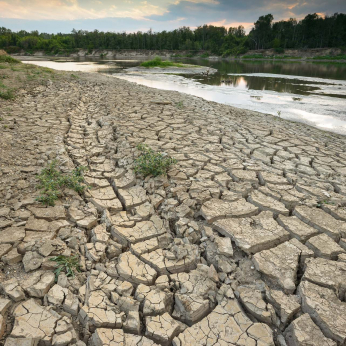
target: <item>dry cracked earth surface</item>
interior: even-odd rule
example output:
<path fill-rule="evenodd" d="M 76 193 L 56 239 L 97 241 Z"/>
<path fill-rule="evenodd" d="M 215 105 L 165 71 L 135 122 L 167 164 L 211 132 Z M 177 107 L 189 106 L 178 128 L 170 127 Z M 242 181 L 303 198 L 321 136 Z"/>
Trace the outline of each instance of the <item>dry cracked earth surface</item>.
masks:
<path fill-rule="evenodd" d="M 346 345 L 346 214 L 345 203 L 346 147 L 344 137 L 325 133 L 307 126 L 226 106 L 175 92 L 152 89 L 107 76 L 81 74 L 73 80 L 49 80 L 40 85 L 19 90 L 16 101 L 0 100 L 0 114 L 5 119 L 1 124 L 0 151 L 0 248 L 1 268 L 0 327 L 1 345 L 10 346 L 131 346 L 196 346 L 325 346 Z M 52 160 L 58 160 L 61 170 L 68 172 L 81 165 L 89 167 L 84 179 L 90 187 L 82 196 L 69 189 L 53 208 L 37 203 L 37 174 Z M 139 153 L 136 147 L 141 142 L 178 160 L 166 176 L 143 178 L 134 174 L 133 163 Z M 79 256 L 81 272 L 70 278 L 63 271 L 55 281 L 56 263 L 49 260 L 56 255 Z"/>

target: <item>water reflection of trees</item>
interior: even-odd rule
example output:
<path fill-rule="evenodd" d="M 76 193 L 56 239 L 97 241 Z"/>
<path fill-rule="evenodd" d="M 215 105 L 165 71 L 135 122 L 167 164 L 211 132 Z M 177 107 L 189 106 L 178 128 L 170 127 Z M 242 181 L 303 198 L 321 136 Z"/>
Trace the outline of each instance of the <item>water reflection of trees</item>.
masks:
<path fill-rule="evenodd" d="M 290 62 L 260 61 L 228 61 L 224 60 L 220 61 L 211 61 L 200 59 L 194 59 L 194 63 L 199 65 L 212 67 L 218 69 L 219 73 L 223 75 L 230 73 L 263 73 L 280 74 L 312 77 L 333 79 L 346 80 L 346 64 L 338 63 L 333 64 L 327 63 L 297 62 L 294 61 Z"/>
<path fill-rule="evenodd" d="M 219 86 L 225 86 L 256 90 L 266 90 L 296 94 L 307 95 L 316 90 L 323 89 L 324 83 L 299 80 L 299 76 L 305 76 L 319 78 L 346 80 L 346 64 L 329 64 L 325 63 L 319 64 L 313 63 L 291 62 L 255 61 L 229 61 L 225 60 L 211 61 L 204 59 L 175 59 L 178 61 L 204 66 L 209 66 L 217 69 L 219 72 L 206 78 L 199 76 L 184 75 L 184 77 L 193 78 L 204 84 Z M 252 73 L 257 73 L 285 75 L 293 75 L 298 77 L 294 79 L 289 79 L 277 77 L 244 76 L 240 74 L 249 74 Z M 116 61 L 116 64 L 123 67 L 130 67 L 138 65 L 138 61 Z M 340 95 L 328 95 L 334 97 L 340 97 Z M 229 75 L 229 73 L 239 74 L 241 75 Z"/>
<path fill-rule="evenodd" d="M 204 84 L 219 86 L 239 87 L 252 90 L 269 90 L 279 92 L 283 92 L 295 94 L 307 95 L 312 91 L 321 89 L 317 85 L 322 83 L 316 83 L 316 87 L 310 85 L 311 82 L 302 81 L 298 79 L 290 79 L 270 77 L 246 76 L 235 76 L 233 75 L 229 76 L 217 75 L 208 78 L 204 78 L 198 81 Z"/>

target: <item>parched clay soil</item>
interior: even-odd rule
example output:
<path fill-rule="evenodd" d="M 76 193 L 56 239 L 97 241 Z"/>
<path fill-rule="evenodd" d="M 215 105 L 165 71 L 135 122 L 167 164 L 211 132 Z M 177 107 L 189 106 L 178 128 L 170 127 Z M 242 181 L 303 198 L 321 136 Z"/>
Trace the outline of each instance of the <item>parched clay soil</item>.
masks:
<path fill-rule="evenodd" d="M 1 345 L 12 346 L 114 346 L 118 345 L 231 346 L 319 346 L 346 345 L 346 238 L 345 179 L 346 169 L 345 138 L 276 118 L 211 102 L 176 92 L 153 89 L 99 74 L 77 74 L 66 77 L 45 76 L 39 83 L 28 83 L 18 90 L 15 101 L 0 100 L 0 248 L 1 268 L 0 327 Z M 84 179 L 91 188 L 82 196 L 69 189 L 54 207 L 45 207 L 34 200 L 38 196 L 36 175 L 52 160 L 58 160 L 61 170 L 68 172 L 81 165 L 89 167 Z M 134 174 L 133 163 L 139 153 L 136 147 L 141 142 L 178 160 L 165 177 L 143 178 Z M 79 256 L 81 272 L 70 278 L 62 272 L 55 282 L 56 263 L 49 259 L 56 255 Z"/>

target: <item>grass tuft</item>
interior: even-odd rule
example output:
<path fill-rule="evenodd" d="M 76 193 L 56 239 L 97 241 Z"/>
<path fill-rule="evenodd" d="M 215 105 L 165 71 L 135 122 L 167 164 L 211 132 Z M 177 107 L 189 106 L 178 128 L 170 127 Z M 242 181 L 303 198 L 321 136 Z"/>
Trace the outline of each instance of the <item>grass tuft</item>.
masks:
<path fill-rule="evenodd" d="M 169 167 L 178 162 L 166 154 L 165 153 L 157 152 L 147 146 L 148 145 L 140 144 L 136 148 L 142 153 L 135 161 L 134 169 L 136 173 L 143 175 L 145 177 L 151 175 L 155 177 L 161 175 L 165 175 Z"/>
<path fill-rule="evenodd" d="M 15 98 L 15 97 L 14 93 L 12 89 L 8 89 L 4 91 L 1 91 L 0 89 L 0 98 L 7 100 L 11 100 Z"/>
<path fill-rule="evenodd" d="M 183 109 L 184 107 L 183 101 L 180 101 L 176 103 L 176 107 L 179 109 Z"/>
<path fill-rule="evenodd" d="M 159 57 L 157 57 L 152 60 L 147 61 L 140 64 L 140 66 L 148 68 L 159 67 L 163 68 L 166 67 L 185 67 L 185 65 L 180 63 L 176 63 L 169 61 L 161 61 L 163 60 Z"/>
<path fill-rule="evenodd" d="M 67 277 L 73 277 L 75 276 L 75 272 L 80 272 L 79 259 L 77 255 L 75 256 L 67 256 L 61 255 L 50 258 L 50 261 L 55 261 L 58 265 L 58 267 L 54 270 L 56 282 L 61 272 L 65 272 Z"/>
<path fill-rule="evenodd" d="M 18 60 L 7 55 L 0 55 L 0 61 L 1 63 L 5 63 L 18 64 L 22 62 Z"/>
<path fill-rule="evenodd" d="M 84 181 L 83 173 L 87 168 L 83 166 L 79 166 L 70 173 L 65 174 L 60 171 L 57 166 L 59 161 L 53 160 L 47 168 L 44 168 L 38 176 L 39 183 L 37 188 L 42 190 L 42 194 L 35 199 L 45 205 L 54 206 L 56 199 L 57 201 L 62 194 L 61 189 L 65 187 L 72 189 L 81 194 L 88 186 L 82 184 Z"/>

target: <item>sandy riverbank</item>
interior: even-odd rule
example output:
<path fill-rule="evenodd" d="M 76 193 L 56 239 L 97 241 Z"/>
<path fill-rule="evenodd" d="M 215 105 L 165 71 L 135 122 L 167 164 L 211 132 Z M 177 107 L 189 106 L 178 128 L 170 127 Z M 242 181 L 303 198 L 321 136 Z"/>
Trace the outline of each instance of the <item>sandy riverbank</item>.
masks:
<path fill-rule="evenodd" d="M 161 50 L 95 50 L 89 51 L 84 49 L 80 49 L 73 53 L 69 53 L 47 54 L 43 51 L 36 51 L 31 54 L 23 50 L 22 52 L 14 54 L 14 56 L 28 57 L 53 57 L 62 58 L 64 57 L 97 59 L 101 58 L 110 59 L 151 59 L 158 56 L 164 58 L 185 58 L 183 57 L 201 58 L 209 60 L 228 60 L 241 59 L 248 60 L 247 56 L 257 56 L 256 59 L 250 58 L 250 60 L 298 61 L 325 62 L 344 63 L 346 60 L 325 60 L 315 60 L 316 57 L 327 56 L 335 56 L 343 54 L 343 50 L 336 48 L 320 48 L 316 49 L 286 49 L 284 53 L 277 53 L 275 49 L 251 50 L 244 54 L 239 56 L 233 56 L 223 57 L 211 54 L 206 51 L 183 51 Z M 264 58 L 258 58 L 261 54 Z"/>
<path fill-rule="evenodd" d="M 126 344 L 187 346 L 220 343 L 230 345 L 240 341 L 245 345 L 284 345 L 292 340 L 322 346 L 345 342 L 346 211 L 344 207 L 346 166 L 345 137 L 318 130 L 305 125 L 208 101 L 181 93 L 150 88 L 100 74 L 45 72 L 36 66 L 28 80 L 26 67 L 18 67 L 24 71 L 0 70 L 11 78 L 27 78 L 14 100 L 0 100 L 2 135 L 0 139 L 0 232 L 1 284 L 0 335 L 6 346 L 33 344 L 38 340 L 47 344 L 111 346 L 110 339 Z M 38 195 L 36 174 L 55 158 L 64 172 L 81 165 L 89 168 L 84 177 L 91 189 L 82 195 L 68 189 L 55 207 L 42 208 L 34 199 Z M 133 161 L 139 154 L 136 145 L 143 142 L 155 150 L 162 151 L 178 160 L 165 176 L 144 178 L 133 174 Z M 78 256 L 81 272 L 71 279 L 62 274 L 54 281 L 55 262 L 48 260 L 57 255 Z M 35 325 L 28 323 L 35 317 Z"/>

